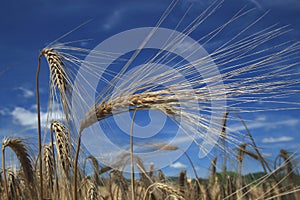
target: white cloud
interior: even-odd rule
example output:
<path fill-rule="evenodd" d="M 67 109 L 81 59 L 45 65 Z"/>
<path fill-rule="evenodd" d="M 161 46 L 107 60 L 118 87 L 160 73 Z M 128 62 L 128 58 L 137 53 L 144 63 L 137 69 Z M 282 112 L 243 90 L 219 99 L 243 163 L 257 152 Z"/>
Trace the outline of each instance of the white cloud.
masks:
<path fill-rule="evenodd" d="M 263 138 L 262 142 L 265 143 L 273 143 L 282 142 L 286 142 L 290 141 L 294 139 L 293 137 L 286 136 L 283 136 L 279 137 L 276 138 L 274 137 Z"/>
<path fill-rule="evenodd" d="M 269 153 L 262 153 L 262 156 L 265 157 L 271 157 L 273 155 Z"/>
<path fill-rule="evenodd" d="M 34 129 L 37 128 L 37 114 L 36 109 L 28 109 L 21 107 L 15 107 L 10 113 L 13 119 L 13 123 L 17 124 L 30 129 Z M 48 113 L 46 112 L 41 112 L 41 126 L 43 127 L 46 125 L 47 119 L 49 117 L 49 119 L 61 119 L 63 115 L 62 116 L 62 112 L 57 109 L 50 115 L 48 116 Z"/>
<path fill-rule="evenodd" d="M 170 167 L 178 169 L 186 168 L 187 166 L 179 162 L 176 162 L 172 164 L 171 163 Z"/>
<path fill-rule="evenodd" d="M 27 89 L 23 87 L 20 87 L 16 88 L 16 89 L 22 92 L 22 96 L 25 98 L 30 98 L 34 96 L 36 94 L 31 90 Z"/>
<path fill-rule="evenodd" d="M 36 126 L 37 122 L 37 114 L 25 109 L 26 108 L 19 107 L 15 107 L 13 111 L 11 112 L 12 118 L 13 116 L 14 123 L 24 126 L 28 126 L 32 127 L 32 128 Z"/>
<path fill-rule="evenodd" d="M 255 121 L 266 121 L 267 117 L 266 119 L 266 116 L 262 115 L 258 116 L 255 118 Z"/>

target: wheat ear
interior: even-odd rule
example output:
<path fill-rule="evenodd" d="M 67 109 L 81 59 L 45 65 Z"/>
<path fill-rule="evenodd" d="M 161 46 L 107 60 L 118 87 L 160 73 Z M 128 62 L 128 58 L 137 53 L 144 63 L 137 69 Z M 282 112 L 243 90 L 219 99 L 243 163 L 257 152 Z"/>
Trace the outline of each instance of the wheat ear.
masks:
<path fill-rule="evenodd" d="M 69 177 L 69 172 L 71 165 L 70 149 L 69 138 L 68 140 L 69 135 L 64 125 L 61 123 L 57 121 L 53 120 L 52 122 L 51 120 L 51 130 L 55 133 L 56 143 L 56 148 L 61 166 L 66 176 Z"/>
<path fill-rule="evenodd" d="M 43 158 L 45 166 L 46 178 L 46 185 L 50 194 L 53 192 L 53 187 L 54 163 L 54 157 L 52 153 L 52 149 L 51 145 L 45 145 L 44 148 Z"/>
<path fill-rule="evenodd" d="M 88 180 L 87 183 L 88 187 L 86 196 L 85 200 L 96 200 L 100 199 L 97 197 L 99 196 L 98 193 L 97 186 L 93 180 Z"/>
<path fill-rule="evenodd" d="M 67 122 L 69 121 L 69 110 L 66 93 L 67 91 L 68 81 L 67 74 L 65 70 L 65 66 L 61 55 L 52 48 L 46 48 L 41 51 L 41 54 L 45 56 L 49 66 L 50 72 L 50 76 L 51 86 L 55 89 L 57 87 L 60 93 L 60 96 Z"/>
<path fill-rule="evenodd" d="M 173 94 L 168 91 L 162 90 L 161 91 L 151 92 L 145 92 L 138 94 L 129 95 L 121 97 L 116 97 L 108 101 L 104 101 L 97 106 L 94 110 L 92 110 L 86 114 L 85 118 L 81 121 L 80 126 L 80 132 L 94 123 L 116 114 L 120 113 L 125 111 L 122 109 L 130 108 L 129 111 L 139 110 L 146 109 L 153 109 L 160 110 L 166 114 L 170 116 L 175 114 L 172 108 L 166 105 L 169 103 L 174 103 L 178 101 Z"/>
<path fill-rule="evenodd" d="M 2 142 L 2 149 L 5 149 L 6 147 L 10 147 L 16 155 L 22 167 L 23 172 L 25 180 L 29 183 L 33 183 L 34 179 L 33 170 L 31 159 L 28 153 L 28 150 L 21 139 L 15 138 L 4 138 Z"/>
<path fill-rule="evenodd" d="M 144 200 L 146 200 L 147 194 L 151 191 L 149 190 L 153 188 L 155 189 L 159 189 L 164 191 L 168 193 L 169 194 L 173 195 L 180 200 L 185 200 L 185 199 L 180 192 L 169 186 L 165 184 L 159 183 L 154 183 L 150 185 L 147 189 L 145 193 Z"/>
<path fill-rule="evenodd" d="M 58 53 L 53 50 L 54 49 L 44 48 L 39 54 L 38 59 L 38 63 L 36 75 L 36 95 L 37 111 L 38 123 L 37 121 L 38 129 L 38 156 L 39 160 L 40 182 L 40 191 L 39 189 L 40 196 L 43 200 L 43 183 L 42 152 L 41 131 L 41 123 L 40 106 L 39 85 L 39 78 L 40 66 L 41 56 L 45 56 L 48 62 L 50 70 L 50 77 L 51 83 L 58 87 L 59 91 L 60 91 L 61 99 L 63 104 L 64 110 L 66 117 L 67 122 L 68 120 L 68 110 L 65 90 L 66 92 L 66 74 L 63 67 L 63 63 L 61 58 Z"/>
<path fill-rule="evenodd" d="M 2 163 L 4 172 L 4 176 L 5 182 L 4 181 L 7 198 L 8 196 L 8 189 L 6 181 L 5 170 L 5 148 L 9 146 L 16 155 L 21 165 L 23 173 L 22 173 L 26 182 L 29 186 L 31 193 L 35 192 L 31 190 L 33 190 L 33 185 L 32 185 L 34 181 L 34 177 L 32 164 L 31 159 L 28 153 L 28 150 L 21 139 L 17 138 L 4 138 L 2 141 Z"/>

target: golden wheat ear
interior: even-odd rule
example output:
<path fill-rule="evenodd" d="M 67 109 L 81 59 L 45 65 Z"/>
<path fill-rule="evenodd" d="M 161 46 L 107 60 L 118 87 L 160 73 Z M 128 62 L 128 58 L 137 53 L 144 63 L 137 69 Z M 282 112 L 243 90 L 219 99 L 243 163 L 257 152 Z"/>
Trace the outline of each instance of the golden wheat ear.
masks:
<path fill-rule="evenodd" d="M 167 104 L 177 103 L 178 99 L 169 91 L 162 90 L 155 92 L 144 92 L 137 94 L 128 95 L 111 99 L 105 102 L 105 100 L 93 109 L 88 112 L 85 117 L 80 123 L 80 133 L 86 128 L 97 122 L 114 115 L 126 111 L 131 111 L 147 109 L 152 109 L 159 110 L 168 115 L 172 117 L 175 113 L 172 108 Z"/>
<path fill-rule="evenodd" d="M 58 88 L 59 92 L 60 92 L 60 96 L 67 122 L 69 121 L 69 110 L 67 98 L 67 94 L 69 86 L 67 74 L 65 69 L 65 65 L 63 61 L 63 57 L 61 56 L 59 52 L 56 51 L 52 48 L 46 48 L 42 50 L 40 54 L 45 56 L 46 59 L 48 63 L 50 71 L 50 80 L 51 88 L 54 88 L 52 89 Z"/>
<path fill-rule="evenodd" d="M 47 188 L 48 195 L 52 193 L 53 192 L 53 188 L 54 182 L 53 183 L 55 171 L 54 169 L 55 167 L 54 168 L 55 161 L 54 163 L 54 158 L 52 150 L 52 148 L 51 144 L 49 145 L 45 145 L 44 147 L 43 158 L 45 169 L 45 176 L 46 174 L 45 180 Z"/>
<path fill-rule="evenodd" d="M 23 173 L 23 175 L 25 179 L 28 183 L 33 183 L 34 181 L 34 175 L 33 171 L 32 160 L 28 152 L 28 149 L 22 140 L 18 138 L 4 138 L 2 142 L 2 149 L 5 149 L 6 147 L 10 147 L 16 155 L 21 165 Z"/>
<path fill-rule="evenodd" d="M 93 180 L 87 179 L 87 188 L 85 198 L 85 200 L 96 200 L 100 199 L 100 197 L 97 185 L 95 181 Z"/>
<path fill-rule="evenodd" d="M 22 173 L 21 173 L 24 178 L 25 182 L 28 186 L 29 191 L 28 191 L 31 198 L 34 195 L 35 191 L 34 183 L 35 179 L 34 173 L 33 171 L 32 160 L 28 152 L 29 151 L 22 139 L 16 138 L 4 138 L 2 141 L 2 164 L 4 176 L 4 182 L 7 198 L 9 194 L 8 188 L 9 189 L 7 184 L 5 170 L 5 149 L 8 147 L 14 152 L 18 159 L 20 163 L 22 169 Z"/>
<path fill-rule="evenodd" d="M 41 54 L 45 56 L 47 61 L 49 65 L 50 71 L 50 75 L 51 81 L 54 85 L 54 87 L 57 87 L 60 91 L 64 91 L 66 87 L 66 73 L 64 68 L 64 64 L 61 57 L 58 52 L 51 48 L 46 48 L 41 51 Z"/>
<path fill-rule="evenodd" d="M 64 125 L 58 121 L 52 120 L 51 123 L 51 130 L 55 133 L 56 145 L 56 150 L 58 155 L 60 166 L 67 177 L 69 177 L 70 173 L 71 165 L 72 167 L 71 160 L 71 154 L 70 149 L 71 151 L 71 145 L 69 142 L 69 135 Z"/>
<path fill-rule="evenodd" d="M 171 196 L 171 195 L 180 200 L 185 200 L 184 196 L 178 191 L 172 187 L 166 184 L 158 183 L 154 183 L 148 187 L 145 193 L 144 200 L 146 200 L 149 193 L 151 193 L 151 189 L 152 191 L 152 192 L 157 189 L 158 189 L 165 192 L 170 196 Z"/>

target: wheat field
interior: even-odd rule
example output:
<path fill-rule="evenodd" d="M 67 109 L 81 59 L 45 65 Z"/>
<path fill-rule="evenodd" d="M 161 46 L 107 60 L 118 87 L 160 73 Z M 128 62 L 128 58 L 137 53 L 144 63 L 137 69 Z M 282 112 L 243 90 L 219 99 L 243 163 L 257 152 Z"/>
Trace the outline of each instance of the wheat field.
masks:
<path fill-rule="evenodd" d="M 172 1 L 155 26 L 146 29 L 146 34 L 138 44 L 139 48 L 126 52 L 125 57 L 117 47 L 114 52 L 93 48 L 84 48 L 76 45 L 83 40 L 67 41 L 68 36 L 75 34 L 78 29 L 83 29 L 88 22 L 80 25 L 43 48 L 37 56 L 36 91 L 37 123 L 36 150 L 32 151 L 34 145 L 19 137 L 7 137 L 2 140 L 2 168 L 0 180 L 0 198 L 10 200 L 24 199 L 73 200 L 130 200 L 209 200 L 300 199 L 299 152 L 291 152 L 287 149 L 276 149 L 276 158 L 268 159 L 263 153 L 264 147 L 256 145 L 256 139 L 248 126 L 253 121 L 252 116 L 258 113 L 300 110 L 299 96 L 300 88 L 299 64 L 300 60 L 300 42 L 289 40 L 289 33 L 293 31 L 287 26 L 279 24 L 264 26 L 260 25 L 267 13 L 253 17 L 251 21 L 244 22 L 255 10 L 243 7 L 220 24 L 215 25 L 201 35 L 196 31 L 201 28 L 222 9 L 223 0 L 214 0 L 189 22 L 185 21 L 192 7 L 187 9 L 170 33 L 164 43 L 159 42 L 161 49 L 152 50 L 146 45 L 162 37 L 164 23 L 176 8 L 178 1 Z M 200 156 L 195 156 L 185 149 L 181 144 L 165 138 L 145 137 L 137 140 L 138 134 L 150 134 L 156 130 L 149 128 L 137 134 L 137 122 L 143 121 L 147 112 L 158 113 L 159 118 L 167 121 L 165 131 L 175 135 L 180 130 L 181 141 L 187 138 Z M 156 151 L 159 158 L 167 160 L 178 154 L 189 162 L 189 166 L 174 176 L 170 176 L 160 161 L 147 156 Z M 40 74 L 46 67 L 49 72 L 49 97 L 46 103 L 40 99 Z M 15 156 L 17 168 L 8 165 L 6 153 L 8 149 Z M 47 119 L 44 127 L 41 121 L 41 107 L 47 104 Z M 105 146 L 104 136 L 108 137 L 116 146 L 120 145 L 117 154 L 111 146 Z M 199 175 L 198 163 L 205 165 L 207 177 Z M 243 130 L 237 130 L 230 126 L 233 122 L 242 124 Z M 249 173 L 243 170 L 251 167 L 260 170 Z M 187 42 L 191 36 L 196 44 Z M 202 162 L 203 156 L 210 162 Z M 93 84 L 91 80 L 98 80 L 97 84 Z M 120 130 L 124 124 L 128 128 Z M 176 159 L 168 163 L 170 166 Z"/>

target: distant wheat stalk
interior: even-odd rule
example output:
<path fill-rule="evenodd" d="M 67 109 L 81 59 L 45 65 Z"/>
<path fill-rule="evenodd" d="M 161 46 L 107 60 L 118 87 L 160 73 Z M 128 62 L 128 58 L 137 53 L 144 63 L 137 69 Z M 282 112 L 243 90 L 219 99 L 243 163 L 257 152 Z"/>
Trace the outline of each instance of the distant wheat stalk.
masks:
<path fill-rule="evenodd" d="M 43 199 L 43 188 L 42 155 L 41 132 L 41 123 L 40 108 L 39 85 L 40 60 L 42 56 L 45 56 L 50 68 L 50 84 L 51 88 L 50 95 L 56 94 L 55 90 L 58 89 L 60 93 L 60 99 L 59 99 L 62 103 L 63 108 L 65 116 L 67 123 L 69 122 L 69 104 L 67 98 L 67 94 L 69 90 L 68 86 L 70 85 L 68 82 L 69 80 L 65 71 L 64 63 L 61 55 L 52 48 L 45 47 L 40 53 L 38 59 L 38 64 L 36 76 L 36 96 L 37 106 L 38 124 L 38 128 L 39 154 L 40 174 L 41 172 L 40 184 L 41 186 L 40 191 L 40 195 Z M 53 103 L 49 102 L 51 104 Z"/>
<path fill-rule="evenodd" d="M 86 161 L 89 160 L 91 161 L 94 172 L 94 180 L 97 184 L 98 183 L 99 177 L 99 165 L 98 161 L 95 157 L 90 155 L 91 156 L 86 157 L 84 163 L 84 168 L 83 166 L 84 172 L 85 175 Z"/>

